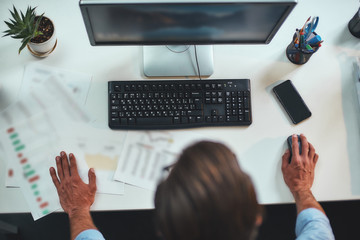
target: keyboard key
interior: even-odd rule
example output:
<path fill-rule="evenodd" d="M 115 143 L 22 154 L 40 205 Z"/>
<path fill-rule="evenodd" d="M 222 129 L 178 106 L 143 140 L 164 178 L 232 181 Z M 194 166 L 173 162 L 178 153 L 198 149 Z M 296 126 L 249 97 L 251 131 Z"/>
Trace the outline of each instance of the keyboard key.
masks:
<path fill-rule="evenodd" d="M 135 118 L 130 117 L 129 119 L 128 117 L 128 124 L 135 124 L 136 123 Z"/>
<path fill-rule="evenodd" d="M 147 124 L 152 125 L 150 124 L 157 125 L 163 125 L 172 124 L 173 122 L 173 118 L 171 117 L 162 117 L 158 118 L 154 117 L 151 117 L 147 118 L 136 118 L 137 124 L 143 125 Z"/>
<path fill-rule="evenodd" d="M 249 97 L 244 97 L 244 108 L 249 108 L 250 106 Z"/>
<path fill-rule="evenodd" d="M 201 93 L 199 92 L 192 92 L 191 95 L 193 98 L 200 98 L 201 97 Z"/>
<path fill-rule="evenodd" d="M 189 121 L 188 117 L 181 117 L 181 123 L 188 123 Z"/>
<path fill-rule="evenodd" d="M 120 119 L 121 121 L 121 125 L 127 125 L 127 118 L 122 118 Z"/>
<path fill-rule="evenodd" d="M 227 122 L 234 122 L 238 121 L 238 117 L 236 116 L 227 116 L 226 119 Z"/>
<path fill-rule="evenodd" d="M 244 114 L 245 118 L 245 121 L 250 121 L 250 112 L 247 110 L 246 109 Z"/>
<path fill-rule="evenodd" d="M 111 123 L 116 125 L 120 124 L 120 119 L 118 118 L 111 118 Z"/>
<path fill-rule="evenodd" d="M 120 92 L 121 90 L 121 86 L 119 85 L 115 85 L 114 89 L 116 92 Z"/>
<path fill-rule="evenodd" d="M 180 121 L 180 117 L 176 116 L 173 118 L 174 124 L 178 124 L 182 121 Z"/>

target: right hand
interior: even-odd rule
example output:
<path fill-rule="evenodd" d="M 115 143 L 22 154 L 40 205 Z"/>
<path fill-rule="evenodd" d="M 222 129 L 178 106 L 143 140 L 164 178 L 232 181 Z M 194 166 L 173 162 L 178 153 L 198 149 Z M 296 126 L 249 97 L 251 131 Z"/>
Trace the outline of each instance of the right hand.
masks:
<path fill-rule="evenodd" d="M 306 137 L 302 134 L 300 135 L 302 146 L 302 155 L 299 154 L 299 148 L 298 144 L 297 135 L 292 135 L 292 158 L 289 164 L 290 153 L 289 149 L 283 154 L 282 159 L 282 171 L 285 182 L 289 188 L 293 195 L 298 194 L 304 192 L 309 192 L 312 186 L 314 179 L 314 174 L 315 166 L 317 162 L 319 156 L 315 152 L 313 145 L 307 141 Z"/>

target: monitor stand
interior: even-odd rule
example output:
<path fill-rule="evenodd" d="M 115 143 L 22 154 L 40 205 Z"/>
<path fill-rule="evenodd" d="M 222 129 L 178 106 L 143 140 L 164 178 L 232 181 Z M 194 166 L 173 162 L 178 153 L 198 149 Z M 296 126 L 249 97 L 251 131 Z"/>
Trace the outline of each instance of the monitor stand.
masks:
<path fill-rule="evenodd" d="M 197 55 L 200 73 L 201 76 L 209 76 L 214 72 L 213 55 L 213 45 L 196 45 L 196 52 L 195 56 L 195 45 L 170 45 L 168 46 L 143 46 L 143 52 L 144 74 L 148 77 L 157 77 L 180 76 L 199 76 L 199 74 L 196 60 L 196 56 Z"/>

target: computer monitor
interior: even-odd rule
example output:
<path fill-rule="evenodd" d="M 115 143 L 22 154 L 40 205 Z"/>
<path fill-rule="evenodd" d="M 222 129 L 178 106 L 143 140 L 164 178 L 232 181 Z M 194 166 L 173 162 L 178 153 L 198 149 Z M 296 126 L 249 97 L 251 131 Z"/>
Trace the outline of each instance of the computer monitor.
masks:
<path fill-rule="evenodd" d="M 192 76 L 197 75 L 208 76 L 213 73 L 213 44 L 268 44 L 274 36 L 297 3 L 295 0 L 159 0 L 80 0 L 80 7 L 90 42 L 92 46 L 143 45 L 143 54 L 144 72 L 146 76 Z"/>

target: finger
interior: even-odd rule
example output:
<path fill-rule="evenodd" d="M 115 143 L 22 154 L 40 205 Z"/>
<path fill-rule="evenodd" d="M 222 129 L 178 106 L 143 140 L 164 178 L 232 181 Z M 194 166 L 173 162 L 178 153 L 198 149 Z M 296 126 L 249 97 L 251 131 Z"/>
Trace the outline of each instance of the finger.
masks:
<path fill-rule="evenodd" d="M 282 158 L 282 167 L 281 165 L 282 170 L 283 172 L 288 165 L 289 165 L 290 155 L 290 151 L 288 148 L 283 155 Z"/>
<path fill-rule="evenodd" d="M 314 166 L 315 166 L 318 160 L 319 156 L 319 155 L 315 153 L 313 160 L 314 164 Z"/>
<path fill-rule="evenodd" d="M 299 151 L 298 140 L 298 136 L 295 134 L 293 134 L 292 137 L 292 151 L 293 155 L 299 155 Z"/>
<path fill-rule="evenodd" d="M 63 150 L 60 154 L 61 156 L 61 161 L 63 169 L 65 179 L 66 178 L 70 176 L 70 172 L 68 160 L 67 155 Z"/>
<path fill-rule="evenodd" d="M 74 176 L 79 175 L 78 172 L 78 170 L 75 156 L 73 156 L 75 155 L 71 153 L 69 154 L 70 164 L 70 172 L 71 176 Z"/>
<path fill-rule="evenodd" d="M 97 188 L 96 185 L 96 177 L 95 172 L 93 168 L 90 168 L 88 173 L 89 183 L 90 190 L 95 193 Z"/>
<path fill-rule="evenodd" d="M 49 169 L 52 180 L 57 190 L 59 188 L 60 184 L 60 182 L 56 175 L 56 172 L 54 168 L 52 167 Z"/>
<path fill-rule="evenodd" d="M 308 157 L 309 155 L 309 159 L 313 159 L 315 155 L 315 149 L 311 143 L 309 143 L 309 150 L 310 148 L 309 152 Z"/>
<path fill-rule="evenodd" d="M 56 159 L 57 172 L 61 182 L 62 180 L 63 182 L 64 177 L 63 168 L 62 169 L 61 158 L 58 156 L 56 156 L 55 161 Z"/>
<path fill-rule="evenodd" d="M 304 134 L 301 134 L 300 136 L 301 142 L 301 146 L 302 144 L 301 148 L 302 154 L 303 152 L 306 156 L 308 154 L 309 150 L 309 144 L 307 140 L 307 139 Z"/>

